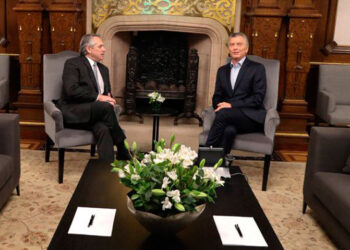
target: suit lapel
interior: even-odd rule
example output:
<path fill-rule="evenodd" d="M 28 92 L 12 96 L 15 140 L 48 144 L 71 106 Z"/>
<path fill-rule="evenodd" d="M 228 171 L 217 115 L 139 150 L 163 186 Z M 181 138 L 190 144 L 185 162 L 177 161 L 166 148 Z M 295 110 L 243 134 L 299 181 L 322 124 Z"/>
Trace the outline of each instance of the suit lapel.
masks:
<path fill-rule="evenodd" d="M 98 67 L 102 77 L 104 86 L 104 92 L 107 92 L 105 93 L 109 92 L 107 84 L 108 81 L 106 73 L 104 69 L 102 68 L 100 63 L 97 63 Z"/>
<path fill-rule="evenodd" d="M 83 61 L 85 65 L 86 66 L 89 73 L 90 78 L 92 82 L 92 84 L 96 92 L 98 92 L 97 83 L 96 78 L 95 80 L 95 76 L 92 70 L 92 68 L 87 58 L 85 56 L 81 58 L 83 58 Z"/>
<path fill-rule="evenodd" d="M 233 92 L 234 93 L 237 88 L 238 88 L 241 83 L 242 79 L 246 72 L 249 67 L 250 62 L 248 58 L 247 57 L 244 61 L 244 62 L 241 68 L 237 77 Z"/>
<path fill-rule="evenodd" d="M 225 68 L 225 78 L 226 88 L 230 91 L 228 92 L 231 97 L 232 97 L 233 93 L 230 77 L 231 70 L 230 63 L 228 63 Z"/>

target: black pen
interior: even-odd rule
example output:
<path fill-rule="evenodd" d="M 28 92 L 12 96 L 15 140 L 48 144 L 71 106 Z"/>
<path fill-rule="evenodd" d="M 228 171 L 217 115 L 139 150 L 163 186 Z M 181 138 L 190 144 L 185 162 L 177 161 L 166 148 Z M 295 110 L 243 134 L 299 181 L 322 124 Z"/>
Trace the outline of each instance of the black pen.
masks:
<path fill-rule="evenodd" d="M 92 226 L 95 216 L 95 214 L 92 214 L 90 218 L 90 220 L 88 224 L 88 227 Z"/>
<path fill-rule="evenodd" d="M 240 237 L 243 238 L 243 235 L 238 224 L 235 224 L 235 227 Z"/>

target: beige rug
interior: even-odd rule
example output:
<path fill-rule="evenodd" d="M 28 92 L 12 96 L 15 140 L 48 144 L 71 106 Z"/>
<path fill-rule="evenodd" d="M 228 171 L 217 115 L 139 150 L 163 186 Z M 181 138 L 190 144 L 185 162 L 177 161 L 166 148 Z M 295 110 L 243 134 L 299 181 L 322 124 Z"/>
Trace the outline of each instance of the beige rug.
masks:
<path fill-rule="evenodd" d="M 44 151 L 21 150 L 22 165 L 21 188 L 21 196 L 16 196 L 15 192 L 0 212 L 0 249 L 46 249 L 61 217 L 87 162 L 90 157 L 88 153 L 72 152 L 66 153 L 64 184 L 57 184 L 57 152 L 52 152 L 52 162 L 44 163 Z M 246 161 L 235 161 L 249 178 L 249 182 L 266 214 L 285 249 L 335 249 L 335 247 L 315 220 L 312 211 L 308 209 L 305 215 L 301 214 L 302 200 L 302 187 L 304 171 L 304 163 L 271 162 L 271 167 L 267 192 L 261 192 L 262 162 Z"/>

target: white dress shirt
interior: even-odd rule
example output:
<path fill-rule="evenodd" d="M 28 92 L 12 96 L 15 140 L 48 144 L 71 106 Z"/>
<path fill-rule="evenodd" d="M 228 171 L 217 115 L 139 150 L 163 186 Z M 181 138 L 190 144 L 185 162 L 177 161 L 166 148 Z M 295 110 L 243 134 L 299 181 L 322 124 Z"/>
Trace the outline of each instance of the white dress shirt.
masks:
<path fill-rule="evenodd" d="M 247 57 L 243 57 L 235 66 L 232 62 L 231 60 L 230 67 L 231 67 L 230 78 L 232 89 L 234 89 L 239 72 L 246 58 Z"/>
<path fill-rule="evenodd" d="M 96 62 L 88 57 L 86 57 L 88 60 L 90 64 L 93 71 L 94 71 L 93 65 L 96 63 L 97 73 L 97 78 L 99 79 L 96 79 L 97 83 L 98 83 L 100 92 L 99 94 L 103 94 L 104 92 L 104 82 L 101 74 L 99 70 L 99 67 L 97 66 L 97 62 Z"/>

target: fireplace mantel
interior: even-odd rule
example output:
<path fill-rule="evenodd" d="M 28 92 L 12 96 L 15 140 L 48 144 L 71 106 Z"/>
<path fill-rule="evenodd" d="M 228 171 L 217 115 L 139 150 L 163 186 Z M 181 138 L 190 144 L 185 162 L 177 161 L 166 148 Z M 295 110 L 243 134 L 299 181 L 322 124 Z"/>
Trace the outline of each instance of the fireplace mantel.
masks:
<path fill-rule="evenodd" d="M 200 57 L 198 78 L 197 95 L 197 109 L 200 113 L 202 109 L 211 104 L 211 98 L 215 88 L 215 82 L 217 69 L 226 62 L 227 54 L 228 56 L 226 45 L 228 34 L 224 27 L 217 21 L 212 19 L 200 17 L 157 15 L 137 15 L 133 16 L 114 16 L 103 22 L 97 31 L 101 36 L 104 41 L 107 51 L 105 56 L 104 63 L 110 70 L 111 81 L 113 94 L 122 98 L 125 85 L 125 74 L 126 54 L 130 45 L 129 41 L 123 34 L 140 31 L 169 31 L 189 33 L 193 35 L 191 46 L 197 49 Z"/>

